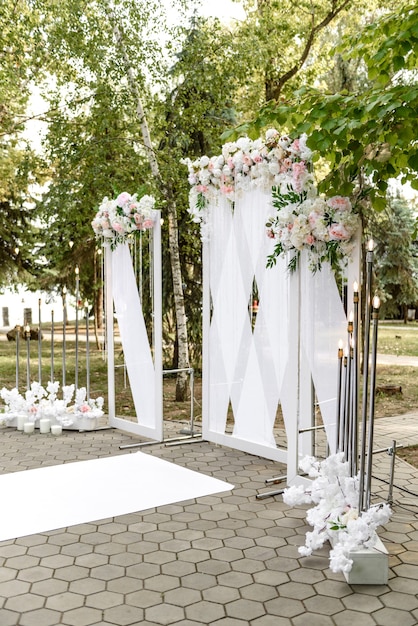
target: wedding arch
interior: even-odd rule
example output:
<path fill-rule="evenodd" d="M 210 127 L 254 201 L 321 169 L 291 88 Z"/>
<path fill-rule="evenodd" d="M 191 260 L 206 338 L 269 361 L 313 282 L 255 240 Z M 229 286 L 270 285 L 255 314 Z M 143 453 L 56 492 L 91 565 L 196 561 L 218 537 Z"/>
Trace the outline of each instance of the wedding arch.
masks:
<path fill-rule="evenodd" d="M 359 276 L 358 220 L 347 198 L 335 197 L 327 200 L 318 195 L 312 176 L 312 155 L 303 136 L 293 141 L 270 129 L 264 139 L 252 140 L 245 138 L 223 145 L 222 155 L 185 161 L 189 168 L 190 196 L 190 212 L 194 221 L 200 222 L 203 245 L 203 433 L 204 439 L 287 464 L 287 483 L 298 482 L 299 458 L 312 452 L 314 432 L 313 408 L 316 403 L 320 411 L 329 449 L 335 451 L 336 427 L 338 343 L 347 333 L 347 314 L 333 273 L 337 266 L 348 292 L 347 301 L 351 301 L 351 285 Z M 284 421 L 285 439 L 277 437 L 278 413 Z"/>
<path fill-rule="evenodd" d="M 109 425 L 160 442 L 163 438 L 162 395 L 162 328 L 161 287 L 161 231 L 160 212 L 154 209 L 155 200 L 149 196 L 143 196 L 140 200 L 123 191 L 115 200 L 104 198 L 92 223 L 95 233 L 103 242 L 105 253 L 105 307 L 108 380 L 108 405 Z M 124 361 L 129 379 L 136 414 L 135 421 L 117 416 L 115 409 L 115 317 L 118 326 Z M 151 318 L 152 328 L 147 328 L 142 307 L 142 275 L 145 264 L 149 275 L 149 282 L 151 294 Z M 139 276 L 137 277 L 134 265 L 134 257 L 139 257 Z M 143 237 L 146 232 L 148 245 L 144 246 Z M 147 258 L 146 264 L 141 261 L 146 254 Z"/>

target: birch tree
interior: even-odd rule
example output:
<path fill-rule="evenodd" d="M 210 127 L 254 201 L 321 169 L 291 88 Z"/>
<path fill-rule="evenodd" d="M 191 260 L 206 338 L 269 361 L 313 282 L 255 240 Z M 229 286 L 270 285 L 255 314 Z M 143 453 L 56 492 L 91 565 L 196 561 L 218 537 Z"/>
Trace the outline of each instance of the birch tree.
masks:
<path fill-rule="evenodd" d="M 109 14 L 116 43 L 122 57 L 131 90 L 136 102 L 136 111 L 141 130 L 142 138 L 151 170 L 161 194 L 164 198 L 166 203 L 168 219 L 169 247 L 177 333 L 178 361 L 177 366 L 180 371 L 177 376 L 176 399 L 181 401 L 185 399 L 187 394 L 187 374 L 186 370 L 190 367 L 188 342 L 187 323 L 184 300 L 182 270 L 180 260 L 176 201 L 171 188 L 170 182 L 163 180 L 151 139 L 148 123 L 134 71 L 129 59 L 124 43 L 123 34 L 114 14 L 109 9 Z"/>

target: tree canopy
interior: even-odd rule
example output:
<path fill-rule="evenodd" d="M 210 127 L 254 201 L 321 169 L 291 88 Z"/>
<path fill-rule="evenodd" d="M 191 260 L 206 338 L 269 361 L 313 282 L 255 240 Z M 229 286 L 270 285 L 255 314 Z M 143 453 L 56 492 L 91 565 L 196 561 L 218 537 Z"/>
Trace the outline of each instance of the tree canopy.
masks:
<path fill-rule="evenodd" d="M 33 285 L 56 290 L 73 286 L 75 263 L 81 265 L 80 282 L 84 298 L 93 299 L 101 285 L 97 270 L 97 249 L 90 223 L 101 198 L 124 191 L 156 194 L 165 219 L 173 209 L 177 220 L 183 292 L 193 343 L 199 342 L 201 281 L 199 236 L 187 213 L 188 187 L 186 168 L 180 164 L 182 158 L 218 153 L 224 140 L 246 134 L 256 138 L 270 125 L 296 136 L 306 131 L 310 147 L 316 151 L 319 190 L 351 195 L 364 217 L 372 208 L 383 210 L 389 180 L 397 177 L 417 188 L 418 157 L 414 132 L 417 107 L 417 7 L 405 1 L 393 8 L 392 0 L 303 0 L 296 4 L 287 0 L 244 0 L 246 20 L 225 25 L 218 20 L 194 16 L 171 24 L 159 0 L 60 0 L 5 0 L 0 9 L 3 37 L 0 47 L 0 225 L 2 269 L 0 283 L 14 281 L 18 261 L 34 277 Z M 42 93 L 47 127 L 42 156 L 36 154 L 23 135 L 29 97 L 34 87 Z M 163 225 L 165 282 L 164 291 L 167 326 L 175 337 L 167 218 Z M 153 144 L 146 147 L 140 125 L 146 116 Z M 187 10 L 188 0 L 175 0 L 178 11 Z M 157 180 L 149 157 L 151 152 L 158 166 Z M 42 192 L 36 198 L 34 182 Z"/>
<path fill-rule="evenodd" d="M 417 56 L 418 52 L 418 7 L 414 4 L 402 3 L 396 10 L 384 13 L 374 23 L 366 23 L 357 35 L 345 37 L 335 51 L 345 59 L 360 59 L 367 71 L 367 83 L 354 91 L 343 89 L 334 93 L 326 89 L 303 85 L 293 93 L 286 102 L 271 102 L 262 107 L 254 120 L 235 129 L 234 134 L 247 132 L 255 136 L 265 127 L 273 124 L 286 128 L 295 135 L 308 133 L 308 143 L 326 163 L 329 172 L 320 182 L 321 190 L 356 196 L 360 200 L 367 199 L 375 209 L 381 210 L 386 205 L 386 193 L 390 179 L 399 178 L 402 183 L 409 182 L 414 189 L 418 189 L 418 155 L 415 137 L 415 123 L 418 106 Z"/>

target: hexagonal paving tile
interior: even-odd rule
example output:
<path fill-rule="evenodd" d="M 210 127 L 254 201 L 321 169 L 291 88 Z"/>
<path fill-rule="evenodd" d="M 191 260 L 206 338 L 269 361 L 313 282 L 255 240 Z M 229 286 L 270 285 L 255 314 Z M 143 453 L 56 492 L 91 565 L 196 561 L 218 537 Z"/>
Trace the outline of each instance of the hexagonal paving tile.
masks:
<path fill-rule="evenodd" d="M 164 603 L 145 609 L 145 619 L 151 622 L 155 622 L 158 624 L 166 625 L 171 624 L 180 620 L 184 618 L 184 609 L 178 606 L 174 605 L 170 605 L 164 602 Z"/>

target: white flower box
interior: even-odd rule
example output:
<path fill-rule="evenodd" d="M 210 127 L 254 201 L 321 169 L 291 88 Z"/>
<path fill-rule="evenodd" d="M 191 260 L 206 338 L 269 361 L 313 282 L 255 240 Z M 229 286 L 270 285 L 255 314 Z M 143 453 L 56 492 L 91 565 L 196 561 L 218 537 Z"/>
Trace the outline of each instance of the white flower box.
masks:
<path fill-rule="evenodd" d="M 374 548 L 360 548 L 349 552 L 349 557 L 353 562 L 352 568 L 348 573 L 344 572 L 345 580 L 351 585 L 386 585 L 388 580 L 389 565 L 388 552 L 381 540 L 378 537 Z"/>
<path fill-rule="evenodd" d="M 74 422 L 74 426 L 77 430 L 82 431 L 90 431 L 96 429 L 98 425 L 98 418 L 94 417 L 77 417 Z"/>

